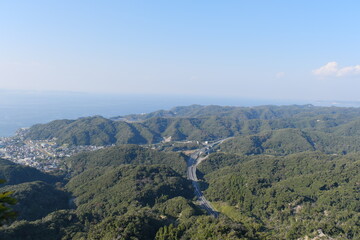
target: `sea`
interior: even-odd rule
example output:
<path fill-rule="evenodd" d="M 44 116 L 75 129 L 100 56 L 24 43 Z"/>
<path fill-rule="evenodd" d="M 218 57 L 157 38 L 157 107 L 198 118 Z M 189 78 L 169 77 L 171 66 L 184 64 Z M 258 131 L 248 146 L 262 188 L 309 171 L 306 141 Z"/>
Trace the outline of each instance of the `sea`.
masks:
<path fill-rule="evenodd" d="M 76 119 L 82 117 L 100 115 L 107 118 L 132 114 L 148 113 L 154 111 L 163 109 L 168 110 L 176 106 L 185 106 L 193 104 L 210 105 L 235 106 L 278 105 L 299 104 L 308 104 L 313 102 L 283 100 L 249 99 L 238 97 L 225 97 L 176 95 L 123 94 L 104 94 L 90 93 L 68 92 L 49 92 L 27 91 L 18 91 L 0 90 L 0 137 L 6 137 L 13 136 L 18 128 L 29 127 L 35 124 L 48 122 L 59 119 Z M 318 105 L 331 105 L 331 102 L 318 102 Z"/>

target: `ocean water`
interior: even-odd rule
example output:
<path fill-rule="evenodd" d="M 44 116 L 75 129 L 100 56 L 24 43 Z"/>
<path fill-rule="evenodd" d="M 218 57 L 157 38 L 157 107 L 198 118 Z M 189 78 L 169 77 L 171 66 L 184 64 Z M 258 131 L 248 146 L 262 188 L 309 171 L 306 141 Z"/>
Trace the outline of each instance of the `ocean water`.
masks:
<path fill-rule="evenodd" d="M 176 106 L 184 106 L 194 104 L 198 104 L 207 105 L 212 104 L 234 106 L 251 106 L 269 104 L 303 104 L 300 102 L 257 100 L 253 100 L 237 98 L 225 98 L 172 95 L 137 95 L 103 94 L 92 94 L 64 92 L 32 92 L 8 91 L 0 90 L 0 137 L 12 136 L 19 128 L 31 126 L 38 123 L 46 123 L 53 120 L 60 119 L 76 119 L 80 117 L 99 115 L 106 117 L 110 117 L 136 113 L 146 113 L 162 109 L 166 110 Z"/>
<path fill-rule="evenodd" d="M 89 94 L 75 93 L 53 93 L 9 92 L 0 92 L 0 136 L 10 136 L 14 134 L 16 130 L 22 127 L 29 127 L 38 123 L 44 123 L 58 119 L 76 119 L 80 117 L 99 115 L 109 117 L 134 113 L 139 113 L 153 111 L 162 108 L 167 108 L 173 105 L 168 101 L 164 101 L 164 98 L 135 95 L 130 96 L 112 95 Z"/>

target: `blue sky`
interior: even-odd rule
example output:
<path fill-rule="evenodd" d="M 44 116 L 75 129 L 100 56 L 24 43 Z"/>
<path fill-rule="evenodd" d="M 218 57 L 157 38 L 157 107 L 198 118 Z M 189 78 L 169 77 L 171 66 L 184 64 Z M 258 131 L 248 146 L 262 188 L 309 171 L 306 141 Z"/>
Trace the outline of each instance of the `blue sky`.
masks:
<path fill-rule="evenodd" d="M 0 89 L 8 89 L 49 91 L 47 90 L 132 94 L 168 94 L 271 99 L 318 100 L 360 100 L 358 92 L 360 85 L 360 34 L 358 30 L 360 1 L 334 1 L 328 0 L 304 1 L 244 1 L 91 1 L 24 1 L 0 1 Z"/>

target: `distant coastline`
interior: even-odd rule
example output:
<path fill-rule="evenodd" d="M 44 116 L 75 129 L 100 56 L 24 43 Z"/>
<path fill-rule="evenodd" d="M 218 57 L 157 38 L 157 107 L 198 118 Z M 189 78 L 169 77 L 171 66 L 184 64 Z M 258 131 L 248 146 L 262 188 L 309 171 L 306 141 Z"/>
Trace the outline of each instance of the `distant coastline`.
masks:
<path fill-rule="evenodd" d="M 37 92 L 7 91 L 1 90 L 0 99 L 0 137 L 12 136 L 18 128 L 29 127 L 38 123 L 44 123 L 58 119 L 76 119 L 80 117 L 99 115 L 106 117 L 112 117 L 121 115 L 146 113 L 162 109 L 169 109 L 175 106 L 182 106 L 194 104 L 209 105 L 253 106 L 262 105 L 279 105 L 302 104 L 310 103 L 314 105 L 321 106 L 360 107 L 360 102 L 330 101 L 314 101 L 314 102 L 282 100 L 261 100 L 233 98 L 210 97 L 159 95 L 143 95 L 137 94 L 131 95 L 109 94 L 91 94 L 67 92 Z"/>

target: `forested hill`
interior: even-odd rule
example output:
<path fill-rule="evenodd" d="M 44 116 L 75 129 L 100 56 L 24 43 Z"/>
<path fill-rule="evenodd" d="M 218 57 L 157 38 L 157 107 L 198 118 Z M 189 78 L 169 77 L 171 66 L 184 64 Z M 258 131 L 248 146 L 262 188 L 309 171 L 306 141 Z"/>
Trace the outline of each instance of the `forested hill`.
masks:
<path fill-rule="evenodd" d="M 360 136 L 360 109 L 356 108 L 318 107 L 310 105 L 242 107 L 232 107 L 192 105 L 187 107 L 177 107 L 167 111 L 159 111 L 147 114 L 125 116 L 108 119 L 99 116 L 82 118 L 75 120 L 58 120 L 45 124 L 39 124 L 31 127 L 26 137 L 35 140 L 56 138 L 59 144 L 86 145 L 136 144 L 144 144 L 161 142 L 165 137 L 174 141 L 189 140 L 214 140 L 231 136 L 243 136 L 252 135 L 274 130 L 292 128 L 315 131 L 322 133 L 331 133 L 337 136 Z"/>
<path fill-rule="evenodd" d="M 156 117 L 162 117 L 166 118 L 173 117 L 186 117 L 193 118 L 213 116 L 223 117 L 226 116 L 230 116 L 245 120 L 248 119 L 261 119 L 266 120 L 273 119 L 311 116 L 324 115 L 338 113 L 344 114 L 348 116 L 359 116 L 360 110 L 355 108 L 324 107 L 317 107 L 310 104 L 306 105 L 287 105 L 281 106 L 269 105 L 250 107 L 221 106 L 215 105 L 199 105 L 181 106 L 175 107 L 169 110 L 161 110 L 145 114 L 134 114 L 123 116 L 114 117 L 110 119 L 116 120 L 141 121 Z"/>
<path fill-rule="evenodd" d="M 8 160 L 2 159 L 0 157 L 0 179 L 6 179 L 6 181 L 5 185 L 11 185 L 20 184 L 25 182 L 38 181 L 43 181 L 49 183 L 54 183 L 60 180 L 58 179 L 60 178 L 47 174 L 46 174 L 34 168 L 17 164 L 14 163 Z"/>
<path fill-rule="evenodd" d="M 88 169 L 100 167 L 118 166 L 125 164 L 147 165 L 160 164 L 168 166 L 172 168 L 180 174 L 185 175 L 186 169 L 186 156 L 183 154 L 171 152 L 161 152 L 154 150 L 145 148 L 135 145 L 122 145 L 120 146 L 115 146 L 91 152 L 87 152 L 75 155 L 67 159 L 66 160 L 66 165 L 69 172 L 76 174 L 80 173 Z"/>
<path fill-rule="evenodd" d="M 64 209 L 68 208 L 68 203 L 69 199 L 67 194 L 65 192 L 61 191 L 54 186 L 63 180 L 59 177 L 44 173 L 34 168 L 16 164 L 7 160 L 0 158 L 0 179 L 6 180 L 5 184 L 0 185 L 0 192 L 4 192 L 9 191 L 14 192 L 12 196 L 19 202 L 13 208 L 18 213 L 17 220 L 33 220 L 41 218 L 54 211 L 60 209 Z"/>
<path fill-rule="evenodd" d="M 360 229 L 360 110 L 355 108 L 343 108 L 304 106 L 266 106 L 247 108 L 193 105 L 149 114 L 126 116 L 116 120 L 99 117 L 89 117 L 76 120 L 59 120 L 46 124 L 33 126 L 26 137 L 33 139 L 56 138 L 60 143 L 104 145 L 116 144 L 96 151 L 82 153 L 60 159 L 62 168 L 61 178 L 0 159 L 0 177 L 9 180 L 1 191 L 14 191 L 14 196 L 20 203 L 14 207 L 19 213 L 18 219 L 9 226 L 0 227 L 0 239 L 135 239 L 144 240 L 197 239 L 201 240 L 236 239 L 287 239 L 293 240 L 318 239 L 359 239 Z M 187 159 L 192 150 L 199 151 L 197 171 L 198 182 L 205 196 L 219 213 L 219 218 L 210 217 L 199 207 L 191 181 L 186 179 Z M 143 143 L 156 143 L 171 136 L 171 140 L 209 140 L 234 136 L 213 147 L 212 151 L 200 151 L 211 144 L 192 142 L 165 142 L 154 145 L 138 146 Z"/>
<path fill-rule="evenodd" d="M 344 154 L 352 152 L 360 152 L 360 140 L 359 135 L 355 134 L 350 135 L 341 134 L 337 131 L 328 133 L 309 129 L 302 130 L 298 129 L 289 128 L 287 129 L 282 129 L 270 131 L 265 131 L 259 134 L 243 136 L 239 136 L 229 140 L 219 146 L 219 150 L 231 153 L 250 155 L 261 154 L 284 155 L 300 152 L 311 151 L 319 151 L 331 154 Z M 346 129 L 343 125 L 340 129 Z"/>
<path fill-rule="evenodd" d="M 259 155 L 253 156 L 243 156 L 224 153 L 217 153 L 212 155 L 201 165 L 199 170 L 205 174 L 204 179 L 210 185 L 205 192 L 206 197 L 216 206 L 218 210 L 235 220 L 254 225 L 258 224 L 258 231 L 268 232 L 270 239 L 359 239 L 360 233 L 359 221 L 360 217 L 360 158 L 358 154 L 338 155 L 328 155 L 317 152 L 300 153 L 283 156 Z M 319 230 L 326 235 L 319 237 Z"/>
<path fill-rule="evenodd" d="M 71 174 L 67 174 L 61 181 L 54 183 L 52 176 L 28 167 L 23 167 L 0 159 L 5 167 L 0 166 L 0 174 L 5 177 L 9 176 L 9 167 L 21 169 L 11 174 L 16 178 L 27 177 L 18 182 L 9 181 L 9 185 L 2 187 L 0 191 L 14 191 L 13 196 L 18 200 L 18 204 L 13 207 L 19 214 L 15 222 L 8 226 L 0 227 L 0 239 L 28 240 L 71 239 L 137 239 L 141 240 L 164 239 L 205 239 L 236 239 L 258 239 L 257 235 L 251 227 L 245 228 L 241 223 L 237 223 L 224 216 L 217 219 L 206 215 L 193 200 L 193 190 L 191 182 L 173 169 L 186 170 L 183 156 L 177 153 L 159 152 L 134 145 L 123 145 L 82 154 L 66 159 Z"/>

